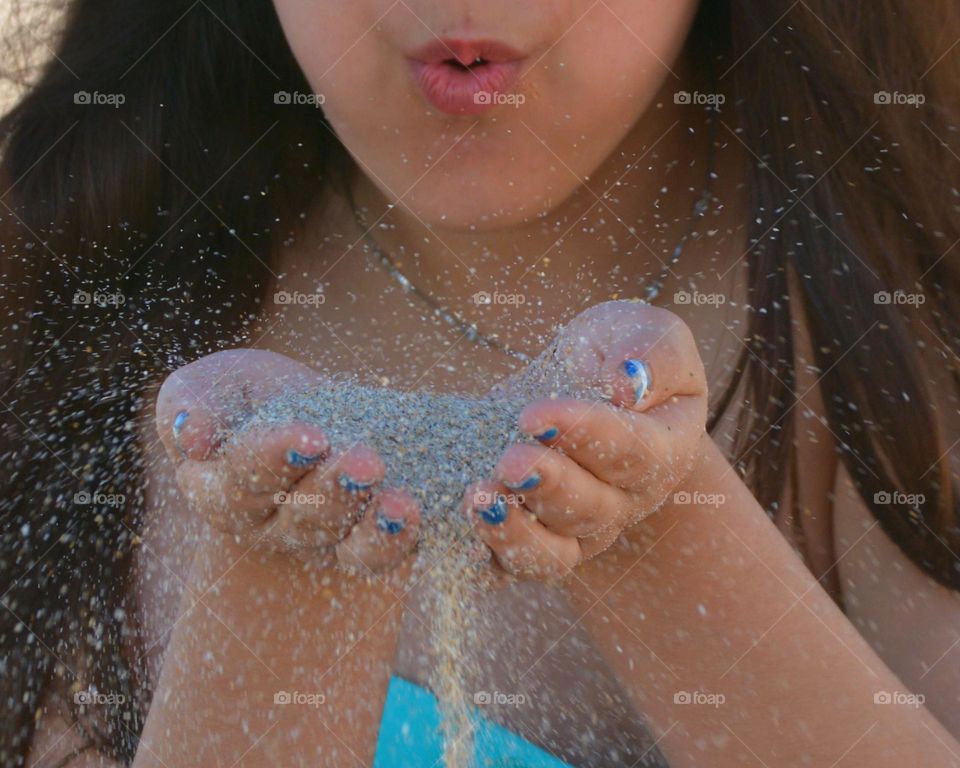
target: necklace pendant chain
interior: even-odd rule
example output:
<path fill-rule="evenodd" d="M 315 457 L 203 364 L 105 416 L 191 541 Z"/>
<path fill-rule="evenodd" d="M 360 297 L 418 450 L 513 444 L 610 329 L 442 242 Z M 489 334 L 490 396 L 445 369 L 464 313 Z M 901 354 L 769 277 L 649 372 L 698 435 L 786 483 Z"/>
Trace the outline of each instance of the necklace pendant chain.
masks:
<path fill-rule="evenodd" d="M 695 203 L 693 209 L 694 222 L 693 229 L 683 235 L 679 242 L 675 245 L 670 258 L 661 271 L 655 278 L 647 282 L 644 287 L 645 291 L 644 300 L 648 303 L 653 303 L 659 296 L 668 275 L 680 260 L 687 242 L 691 239 L 700 239 L 696 229 L 696 221 L 705 217 L 709 210 L 712 198 L 712 191 L 710 183 L 712 173 L 707 184 Z"/>
<path fill-rule="evenodd" d="M 422 290 L 402 272 L 392 257 L 380 248 L 372 237 L 356 205 L 351 205 L 354 218 L 362 233 L 361 238 L 365 241 L 364 250 L 374 254 L 394 281 L 398 283 L 406 292 L 414 294 L 431 309 L 434 315 L 462 333 L 471 343 L 509 356 L 525 364 L 531 361 L 531 356 L 504 343 L 496 337 L 483 334 L 476 325 L 443 306 L 431 295 Z M 697 222 L 705 217 L 710 209 L 712 200 L 712 182 L 715 176 L 713 159 L 715 122 L 711 120 L 710 156 L 705 186 L 693 205 L 693 223 L 689 231 L 684 234 L 675 246 L 668 261 L 658 275 L 644 284 L 644 301 L 652 304 L 659 296 L 665 282 L 673 267 L 680 261 L 687 243 L 690 239 L 698 239 Z"/>

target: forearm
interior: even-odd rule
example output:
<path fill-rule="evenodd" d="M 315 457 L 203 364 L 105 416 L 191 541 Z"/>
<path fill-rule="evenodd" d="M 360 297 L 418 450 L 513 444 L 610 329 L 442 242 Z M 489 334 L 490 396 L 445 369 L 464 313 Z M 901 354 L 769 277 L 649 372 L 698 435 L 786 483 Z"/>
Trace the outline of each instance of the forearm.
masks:
<path fill-rule="evenodd" d="M 307 571 L 292 556 L 245 553 L 226 538 L 217 537 L 199 549 L 181 610 L 181 617 L 171 632 L 162 670 L 134 767 L 229 765 L 242 761 L 244 765 L 336 765 L 372 759 L 373 739 L 386 690 L 395 643 L 400 608 L 385 582 L 346 577 L 332 569 Z M 301 695 L 287 704 L 274 698 L 279 691 Z"/>
<path fill-rule="evenodd" d="M 672 501 L 625 537 L 626 545 L 618 546 L 583 566 L 570 581 L 570 590 L 586 625 L 634 700 L 663 739 L 659 745 L 674 766 L 738 766 L 757 758 L 769 765 L 831 765 L 845 756 L 845 765 L 957 765 L 958 745 L 923 708 L 874 702 L 875 692 L 906 692 L 826 594 L 767 517 L 711 441 L 705 437 L 697 467 L 682 488 L 698 503 L 679 504 Z M 686 703 L 695 691 L 714 696 Z"/>

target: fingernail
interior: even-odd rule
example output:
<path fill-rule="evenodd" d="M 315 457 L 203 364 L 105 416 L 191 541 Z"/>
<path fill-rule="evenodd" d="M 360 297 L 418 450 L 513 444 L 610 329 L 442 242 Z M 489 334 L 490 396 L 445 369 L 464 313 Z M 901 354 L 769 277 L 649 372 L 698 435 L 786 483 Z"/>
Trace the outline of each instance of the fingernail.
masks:
<path fill-rule="evenodd" d="M 311 454 L 304 454 L 294 449 L 290 449 L 287 453 L 287 463 L 294 467 L 305 467 L 314 464 L 323 458 L 323 453 Z"/>
<path fill-rule="evenodd" d="M 505 498 L 500 494 L 496 494 L 493 503 L 488 506 L 478 506 L 477 511 L 481 518 L 487 523 L 491 525 L 501 525 L 506 519 L 508 514 L 508 510 Z"/>
<path fill-rule="evenodd" d="M 626 359 L 623 364 L 624 371 L 631 380 L 634 387 L 634 404 L 638 404 L 644 397 L 647 393 L 651 382 L 651 375 L 650 368 L 645 362 L 633 359 Z"/>
<path fill-rule="evenodd" d="M 376 523 L 378 528 L 382 531 L 391 535 L 395 535 L 402 531 L 405 526 L 405 520 L 401 519 L 395 519 L 388 517 L 382 507 L 377 510 L 376 517 Z"/>
<path fill-rule="evenodd" d="M 541 481 L 541 477 L 537 474 L 532 474 L 518 483 L 510 483 L 506 481 L 503 481 L 504 485 L 512 490 L 519 490 L 517 491 L 529 490 L 539 485 Z"/>
<path fill-rule="evenodd" d="M 370 489 L 376 483 L 372 482 L 363 482 L 355 480 L 345 473 L 340 475 L 338 481 L 341 487 L 349 493 L 356 493 Z"/>
<path fill-rule="evenodd" d="M 177 413 L 172 426 L 172 430 L 174 438 L 174 443 L 178 450 L 182 455 L 186 455 L 186 452 L 180 442 L 181 431 L 189 416 L 189 412 L 184 410 Z"/>
<path fill-rule="evenodd" d="M 539 434 L 535 434 L 534 438 L 542 442 L 550 440 L 555 438 L 559 433 L 559 429 L 555 427 L 551 427 Z"/>

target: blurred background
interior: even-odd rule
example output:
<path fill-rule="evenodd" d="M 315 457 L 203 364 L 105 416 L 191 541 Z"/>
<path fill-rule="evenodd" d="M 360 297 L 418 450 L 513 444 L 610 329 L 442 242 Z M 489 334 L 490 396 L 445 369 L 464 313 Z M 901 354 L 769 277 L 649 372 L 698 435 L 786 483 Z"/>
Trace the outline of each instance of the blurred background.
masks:
<path fill-rule="evenodd" d="M 0 81 L 0 111 L 5 112 L 32 76 L 54 54 L 49 43 L 59 27 L 64 0 L 0 0 Z"/>

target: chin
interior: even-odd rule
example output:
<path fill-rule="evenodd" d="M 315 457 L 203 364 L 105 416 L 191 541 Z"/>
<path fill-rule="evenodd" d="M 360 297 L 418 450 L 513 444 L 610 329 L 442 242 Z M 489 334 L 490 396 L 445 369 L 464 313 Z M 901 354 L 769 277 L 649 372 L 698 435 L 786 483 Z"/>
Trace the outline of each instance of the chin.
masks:
<path fill-rule="evenodd" d="M 421 188 L 411 191 L 403 200 L 404 206 L 426 225 L 437 231 L 445 230 L 461 232 L 493 232 L 518 226 L 545 217 L 575 190 L 575 184 L 563 190 L 554 198 L 536 194 L 520 185 L 510 186 L 510 182 L 499 179 L 469 178 L 465 176 L 458 180 L 451 177 L 448 182 L 430 184 L 425 178 Z"/>
<path fill-rule="evenodd" d="M 491 232 L 524 224 L 544 217 L 574 194 L 581 184 L 569 169 L 556 162 L 551 164 L 542 147 L 525 146 L 515 151 L 479 152 L 473 146 L 463 153 L 451 152 L 418 181 L 414 175 L 389 184 L 393 189 L 410 190 L 403 197 L 403 205 L 413 212 L 421 221 L 436 230 Z"/>

